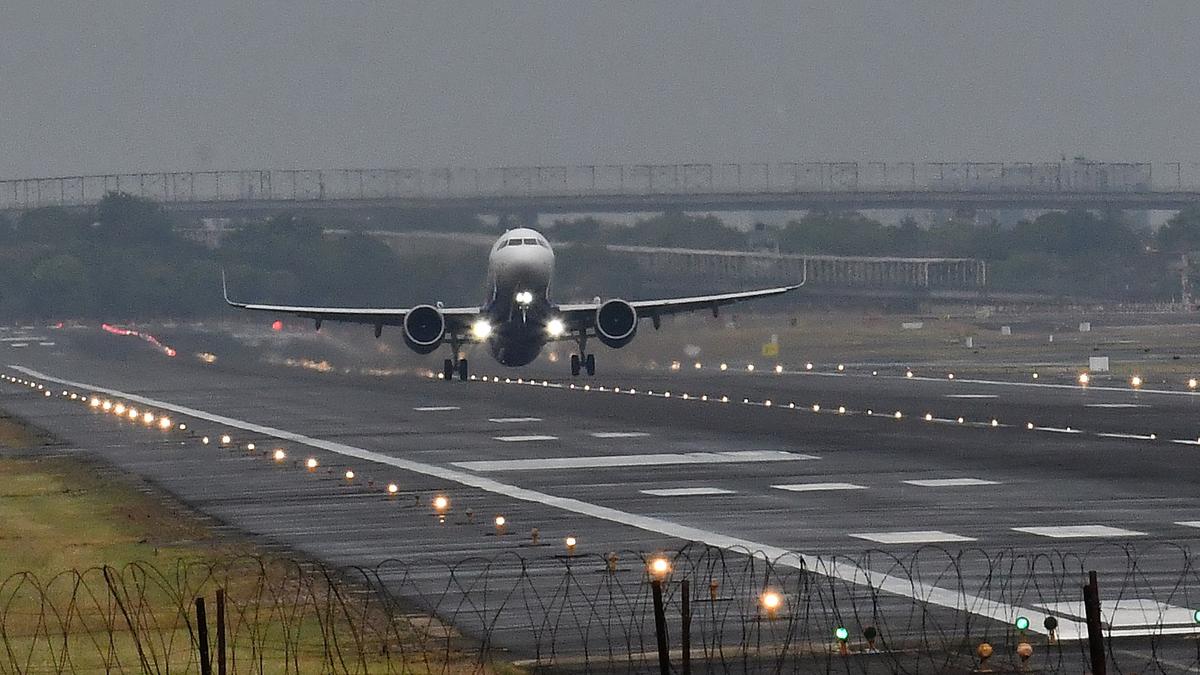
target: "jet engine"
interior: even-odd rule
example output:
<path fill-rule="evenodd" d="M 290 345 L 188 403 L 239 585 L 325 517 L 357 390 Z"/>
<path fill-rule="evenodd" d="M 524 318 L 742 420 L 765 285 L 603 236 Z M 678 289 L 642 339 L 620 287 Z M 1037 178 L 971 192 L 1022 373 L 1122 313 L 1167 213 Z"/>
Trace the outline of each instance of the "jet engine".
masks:
<path fill-rule="evenodd" d="M 597 337 L 602 343 L 611 348 L 620 348 L 629 343 L 635 335 L 638 323 L 638 317 L 636 309 L 628 302 L 620 299 L 613 299 L 605 302 L 596 310 L 595 321 Z"/>
<path fill-rule="evenodd" d="M 404 338 L 407 345 L 413 350 L 421 354 L 428 354 L 437 349 L 442 343 L 445 331 L 445 321 L 442 313 L 438 308 L 428 305 L 420 305 L 415 307 L 406 314 L 403 325 Z"/>

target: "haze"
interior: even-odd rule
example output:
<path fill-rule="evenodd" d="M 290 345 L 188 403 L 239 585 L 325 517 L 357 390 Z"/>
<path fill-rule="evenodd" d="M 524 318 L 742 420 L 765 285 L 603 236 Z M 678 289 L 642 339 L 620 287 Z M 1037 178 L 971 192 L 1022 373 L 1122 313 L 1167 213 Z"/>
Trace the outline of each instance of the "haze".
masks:
<path fill-rule="evenodd" d="M 1078 154 L 1105 160 L 1194 160 L 1200 156 L 1200 87 L 1196 86 L 1200 8 L 1191 3 L 1028 2 L 1024 3 L 869 2 L 805 3 L 529 3 L 261 2 L 20 2 L 6 5 L 0 25 L 0 172 L 3 177 L 200 168 L 487 165 L 825 159 L 872 160 L 1053 160 Z"/>

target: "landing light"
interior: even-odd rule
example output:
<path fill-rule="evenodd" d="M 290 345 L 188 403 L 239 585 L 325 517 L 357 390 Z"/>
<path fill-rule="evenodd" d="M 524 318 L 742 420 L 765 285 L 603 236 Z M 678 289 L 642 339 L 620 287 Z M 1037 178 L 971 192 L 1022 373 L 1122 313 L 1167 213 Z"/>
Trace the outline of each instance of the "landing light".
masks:
<path fill-rule="evenodd" d="M 1188 388 L 1193 390 L 1197 388 L 1198 384 L 1198 383 L 1197 379 L 1193 378 L 1188 380 Z"/>
<path fill-rule="evenodd" d="M 1136 375 L 1131 378 L 1130 383 L 1133 388 L 1138 388 L 1142 386 L 1143 382 L 1141 377 Z"/>
<path fill-rule="evenodd" d="M 565 332 L 565 323 L 560 319 L 555 318 L 548 321 L 546 325 L 546 329 L 548 336 L 556 338 L 562 336 Z"/>
<path fill-rule="evenodd" d="M 521 291 L 516 294 L 515 297 L 516 302 L 521 305 L 528 305 L 532 304 L 533 300 L 533 296 L 532 292 L 528 291 Z"/>
<path fill-rule="evenodd" d="M 1090 382 L 1090 378 L 1089 374 L 1085 372 L 1086 373 L 1081 373 L 1078 377 L 1078 384 L 1086 386 Z"/>
<path fill-rule="evenodd" d="M 478 340 L 484 340 L 491 336 L 492 330 L 492 326 L 487 320 L 479 319 L 472 324 L 471 331 L 474 338 Z"/>

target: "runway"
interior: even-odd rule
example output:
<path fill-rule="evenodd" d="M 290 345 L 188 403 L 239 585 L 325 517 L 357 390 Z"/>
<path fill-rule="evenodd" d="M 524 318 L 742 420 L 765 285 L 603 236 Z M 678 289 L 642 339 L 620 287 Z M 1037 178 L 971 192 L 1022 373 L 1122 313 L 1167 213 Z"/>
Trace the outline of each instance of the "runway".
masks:
<path fill-rule="evenodd" d="M 900 559 L 924 550 L 971 551 L 959 574 L 977 580 L 990 572 L 971 561 L 999 552 L 1071 558 L 1109 578 L 1127 570 L 1126 543 L 1137 547 L 1146 592 L 1180 581 L 1174 545 L 1194 546 L 1200 537 L 1198 397 L 1185 389 L 1159 393 L 1114 384 L 1080 387 L 949 379 L 945 373 L 881 374 L 806 371 L 802 365 L 776 373 L 700 369 L 621 373 L 571 381 L 545 366 L 518 374 L 477 366 L 482 381 L 448 383 L 412 376 L 371 378 L 208 366 L 122 345 L 105 352 L 59 339 L 56 346 L 7 353 L 6 375 L 54 384 L 53 397 L 4 381 L 2 404 L 73 444 L 157 483 L 205 513 L 260 540 L 338 565 L 373 567 L 389 559 L 447 561 L 515 552 L 532 559 L 557 560 L 566 554 L 565 538 L 575 537 L 574 556 L 676 551 L 692 540 L 727 549 L 762 551 L 770 558 L 800 553 L 811 570 L 816 560 L 859 559 L 869 549 Z M 932 604 L 1003 624 L 1027 615 L 1038 630 L 1051 602 L 1077 601 L 1073 585 L 1059 597 L 972 598 L 970 590 L 929 584 L 916 592 L 897 576 L 891 589 L 900 597 L 917 593 Z M 123 399 L 188 421 L 213 442 L 156 433 L 64 401 L 60 389 Z M 1197 626 L 1182 620 L 1154 627 L 1149 619 L 1123 626 L 1123 634 L 1194 633 Z M 863 568 L 827 565 L 823 573 L 852 584 Z M 284 463 L 244 449 L 246 444 L 287 451 Z M 1060 611 L 1060 633 L 1069 640 L 1082 623 Z M 442 523 L 429 503 L 436 494 L 451 500 Z M 515 628 L 505 644 L 520 654 L 524 639 Z M 1195 609 L 1178 598 L 1161 612 Z M 496 515 L 506 518 L 506 535 L 496 537 Z M 321 469 L 307 472 L 300 463 L 311 456 Z M 231 448 L 219 447 L 222 432 L 231 435 Z"/>

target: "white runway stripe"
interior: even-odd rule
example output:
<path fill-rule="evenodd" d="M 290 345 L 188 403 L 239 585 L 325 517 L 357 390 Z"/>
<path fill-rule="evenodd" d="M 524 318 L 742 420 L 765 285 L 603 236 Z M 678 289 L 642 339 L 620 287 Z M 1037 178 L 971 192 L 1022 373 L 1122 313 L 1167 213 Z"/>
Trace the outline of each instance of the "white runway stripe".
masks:
<path fill-rule="evenodd" d="M 867 533 L 853 533 L 848 536 L 884 544 L 910 544 L 975 541 L 975 539 L 951 533 L 935 530 L 921 531 L 881 532 Z"/>
<path fill-rule="evenodd" d="M 1142 536 L 1146 533 L 1101 525 L 1076 525 L 1070 526 L 1016 527 L 1011 530 L 1052 538 L 1096 538 Z"/>
<path fill-rule="evenodd" d="M 436 412 L 460 410 L 460 406 L 422 406 L 413 408 L 414 411 L 429 412 Z"/>
<path fill-rule="evenodd" d="M 644 432 L 592 432 L 590 435 L 596 438 L 605 439 L 633 438 L 646 437 L 651 434 Z"/>
<path fill-rule="evenodd" d="M 821 483 L 777 484 L 770 487 L 774 489 L 797 492 L 851 490 L 867 489 L 866 486 L 851 483 L 841 482 L 825 482 Z"/>
<path fill-rule="evenodd" d="M 986 394 L 948 394 L 944 397 L 954 399 L 994 399 L 998 398 L 998 395 Z"/>
<path fill-rule="evenodd" d="M 489 421 L 495 423 L 526 423 L 541 422 L 543 418 L 533 417 L 508 417 L 504 418 L 489 418 Z"/>
<path fill-rule="evenodd" d="M 550 435 L 515 435 L 513 436 L 501 436 L 493 437 L 495 440 L 505 442 L 533 442 L 558 440 L 558 437 Z"/>
<path fill-rule="evenodd" d="M 811 455 L 778 451 L 746 451 L 736 452 L 661 453 L 641 455 L 619 455 L 584 457 L 567 457 L 511 460 L 492 460 L 453 462 L 454 466 L 474 471 L 483 472 L 564 469 L 608 468 L 613 467 L 766 462 L 812 460 L 818 458 Z"/>
<path fill-rule="evenodd" d="M 1091 403 L 1093 404 L 1088 404 L 1084 407 L 1093 408 L 1116 409 L 1129 408 L 1148 408 L 1151 406 L 1144 404 L 1116 403 Z"/>
<path fill-rule="evenodd" d="M 1009 604 L 966 592 L 959 588 L 944 588 L 904 577 L 874 572 L 846 561 L 825 559 L 815 552 L 799 551 L 678 523 L 661 518 L 641 515 L 567 497 L 563 497 L 504 483 L 488 478 L 436 465 L 418 462 L 333 441 L 329 441 L 114 389 L 58 378 L 19 366 L 10 366 L 26 375 L 121 398 L 204 421 L 307 446 L 348 457 L 393 467 L 513 499 L 542 505 L 666 536 L 733 551 L 752 552 L 755 557 L 774 561 L 779 566 L 823 575 L 857 585 L 868 585 L 877 592 L 894 594 L 908 598 L 919 598 L 921 602 L 1007 623 L 1021 614 L 1031 620 L 1030 632 L 1039 632 L 1047 613 L 1036 609 Z M 1060 617 L 1058 635 L 1061 640 L 1077 640 L 1086 637 L 1086 625 L 1076 620 Z"/>
<path fill-rule="evenodd" d="M 713 487 L 693 487 L 687 488 L 649 489 L 639 491 L 640 493 L 654 496 L 665 497 L 698 496 L 734 494 L 734 491 Z"/>
<path fill-rule="evenodd" d="M 1196 528 L 1200 528 L 1200 521 L 1179 521 L 1174 524 L 1182 526 Z"/>
<path fill-rule="evenodd" d="M 974 478 L 947 478 L 945 479 L 925 479 L 907 480 L 902 482 L 912 485 L 922 487 L 954 487 L 971 486 L 996 485 L 1000 482 Z"/>

